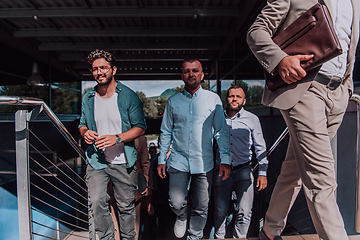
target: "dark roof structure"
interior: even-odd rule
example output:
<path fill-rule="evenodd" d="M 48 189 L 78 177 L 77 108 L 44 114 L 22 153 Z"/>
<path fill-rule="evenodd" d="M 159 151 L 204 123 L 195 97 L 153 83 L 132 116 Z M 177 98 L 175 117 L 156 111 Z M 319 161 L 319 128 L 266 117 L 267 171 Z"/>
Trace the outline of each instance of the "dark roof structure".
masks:
<path fill-rule="evenodd" d="M 246 43 L 246 31 L 265 4 L 266 0 L 75 0 L 0 0 L 0 46 L 1 50 L 0 85 L 25 84 L 31 72 L 33 62 L 39 62 L 40 72 L 46 82 L 66 82 L 92 80 L 86 58 L 91 50 L 100 49 L 114 52 L 117 58 L 118 79 L 129 80 L 166 80 L 179 79 L 182 59 L 187 56 L 195 56 L 202 60 L 206 79 L 226 78 L 235 79 L 262 79 L 262 68 L 250 51 Z M 216 75 L 216 66 L 220 70 Z"/>

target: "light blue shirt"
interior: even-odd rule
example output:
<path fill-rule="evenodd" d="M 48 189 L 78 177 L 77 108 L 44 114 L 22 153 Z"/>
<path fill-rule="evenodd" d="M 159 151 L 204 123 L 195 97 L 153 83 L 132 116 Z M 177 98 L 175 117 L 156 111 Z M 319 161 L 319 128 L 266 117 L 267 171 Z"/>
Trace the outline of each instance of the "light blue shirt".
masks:
<path fill-rule="evenodd" d="M 353 8 L 351 0 L 331 0 L 332 12 L 332 19 L 334 24 L 334 28 L 337 35 L 342 48 L 343 52 L 342 54 L 324 63 L 321 68 L 319 72 L 320 73 L 329 77 L 335 76 L 343 78 L 346 70 L 347 62 L 347 57 L 350 44 L 351 36 L 351 28 L 353 20 Z"/>
<path fill-rule="evenodd" d="M 230 150 L 232 154 L 231 164 L 235 167 L 238 165 L 251 161 L 252 157 L 252 152 L 251 148 L 253 144 L 255 149 L 255 153 L 259 163 L 259 176 L 266 176 L 268 165 L 268 161 L 266 155 L 266 145 L 264 140 L 260 122 L 257 116 L 249 112 L 242 108 L 235 116 L 231 118 L 227 115 L 225 110 L 225 116 L 227 124 L 229 128 L 230 140 Z M 217 154 L 217 165 L 220 161 L 219 158 L 219 154 Z"/>
<path fill-rule="evenodd" d="M 231 156 L 229 148 L 229 134 L 223 112 L 222 103 L 218 95 L 210 91 L 204 90 L 201 88 L 192 95 L 185 90 L 169 98 L 165 109 L 161 127 L 160 144 L 160 154 L 158 160 L 158 164 L 167 164 L 167 168 L 172 167 L 183 172 L 190 172 L 191 174 L 206 173 L 213 169 L 214 165 L 213 154 L 213 138 L 215 138 L 219 146 L 220 158 L 221 163 L 230 164 Z M 171 144 L 172 145 L 171 153 L 168 159 L 165 158 Z"/>

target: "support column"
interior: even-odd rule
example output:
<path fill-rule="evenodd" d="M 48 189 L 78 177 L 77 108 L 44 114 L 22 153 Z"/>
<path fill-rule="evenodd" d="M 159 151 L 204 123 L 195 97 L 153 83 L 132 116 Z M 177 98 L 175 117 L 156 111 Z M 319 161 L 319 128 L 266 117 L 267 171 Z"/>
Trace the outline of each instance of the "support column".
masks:
<path fill-rule="evenodd" d="M 221 76 L 220 69 L 220 61 L 218 58 L 216 61 L 216 79 L 217 89 L 217 93 L 221 98 L 221 87 L 220 74 Z"/>
<path fill-rule="evenodd" d="M 18 212 L 19 222 L 19 240 L 28 240 L 32 239 L 32 223 L 30 193 L 30 185 L 29 162 L 29 140 L 28 123 L 27 119 L 28 113 L 26 110 L 18 110 L 15 115 L 15 127 L 16 149 L 16 165 L 17 187 Z"/>

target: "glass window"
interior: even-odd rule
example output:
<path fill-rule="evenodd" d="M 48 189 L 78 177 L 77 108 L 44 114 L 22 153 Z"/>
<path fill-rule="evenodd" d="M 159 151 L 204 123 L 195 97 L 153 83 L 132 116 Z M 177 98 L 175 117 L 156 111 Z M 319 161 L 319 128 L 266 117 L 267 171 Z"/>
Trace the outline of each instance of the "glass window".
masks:
<path fill-rule="evenodd" d="M 221 97 L 223 104 L 224 108 L 226 108 L 226 93 L 228 89 L 236 83 L 238 85 L 244 89 L 246 96 L 246 103 L 245 108 L 247 107 L 259 105 L 261 104 L 261 102 L 265 81 L 263 80 L 235 80 L 237 81 L 231 80 L 222 80 L 221 83 Z M 216 85 L 215 88 L 216 90 Z"/>
<path fill-rule="evenodd" d="M 1 86 L 0 89 L 0 95 L 7 96 L 16 96 L 38 98 L 42 100 L 52 109 L 55 114 L 80 114 L 81 108 L 81 93 L 80 86 L 81 86 L 79 82 L 70 82 L 66 83 L 55 83 L 51 84 L 51 90 L 48 85 L 42 86 L 17 85 Z M 34 107 L 30 107 L 7 105 L 0 105 L 0 112 L 13 113 L 20 109 L 26 109 L 30 110 Z"/>
<path fill-rule="evenodd" d="M 146 118 L 159 118 L 163 115 L 168 98 L 173 95 L 183 90 L 184 86 L 182 80 L 162 80 L 154 81 L 150 80 L 140 81 L 126 81 L 120 81 L 122 83 L 130 88 L 137 93 L 143 103 L 144 114 Z M 94 86 L 96 85 L 96 81 L 84 81 L 82 84 L 82 96 Z"/>

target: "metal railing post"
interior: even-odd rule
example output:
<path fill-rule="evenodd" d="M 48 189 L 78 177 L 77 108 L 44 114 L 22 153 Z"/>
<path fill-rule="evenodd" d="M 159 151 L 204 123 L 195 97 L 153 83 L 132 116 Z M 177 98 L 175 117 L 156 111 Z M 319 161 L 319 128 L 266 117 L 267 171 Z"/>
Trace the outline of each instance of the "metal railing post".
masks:
<path fill-rule="evenodd" d="M 359 233 L 360 233 L 360 176 L 359 178 L 360 166 L 359 164 L 360 160 L 360 153 L 359 155 L 360 147 L 360 114 L 359 110 L 360 104 L 360 96 L 357 94 L 353 94 L 350 100 L 355 101 L 357 104 L 357 140 L 356 159 L 356 164 L 357 168 L 356 173 L 356 204 L 355 223 L 355 231 Z"/>
<path fill-rule="evenodd" d="M 28 240 L 32 239 L 32 222 L 30 196 L 30 185 L 29 162 L 29 143 L 28 120 L 27 122 L 28 112 L 25 110 L 18 110 L 15 115 L 15 126 L 16 148 L 16 160 L 17 182 L 17 194 L 18 206 L 19 228 L 19 240 Z"/>
<path fill-rule="evenodd" d="M 360 204 L 360 180 L 359 176 L 360 168 L 359 161 L 360 163 L 360 156 L 359 152 L 360 146 L 359 136 L 360 134 L 360 120 L 359 105 L 360 103 L 358 103 L 357 106 L 357 131 L 358 129 L 357 136 L 357 151 L 356 149 L 357 162 L 356 181 L 357 181 L 356 186 L 357 192 L 356 197 L 356 211 L 355 230 L 356 232 L 360 233 L 360 208 L 359 210 Z"/>

